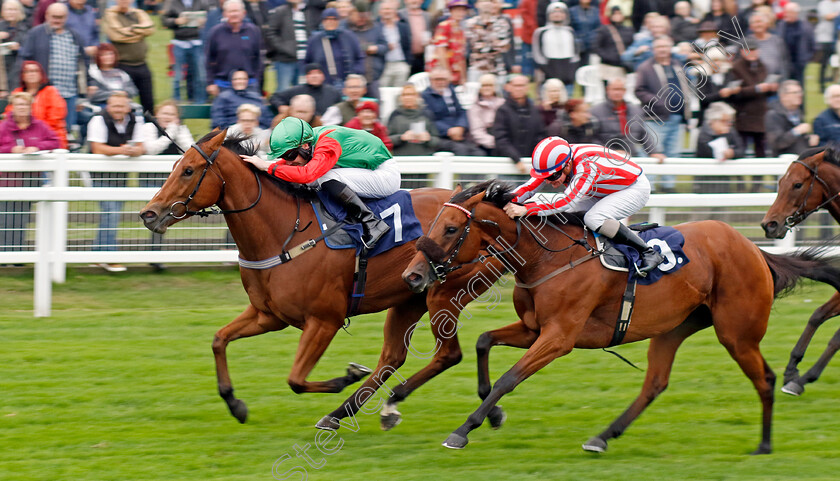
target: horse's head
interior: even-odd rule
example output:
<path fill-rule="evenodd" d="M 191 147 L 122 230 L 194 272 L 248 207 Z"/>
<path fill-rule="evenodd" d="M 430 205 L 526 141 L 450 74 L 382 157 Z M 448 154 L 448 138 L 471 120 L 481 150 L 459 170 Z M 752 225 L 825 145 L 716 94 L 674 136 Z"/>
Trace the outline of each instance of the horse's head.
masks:
<path fill-rule="evenodd" d="M 824 179 L 820 177 L 821 168 L 826 161 L 836 163 L 840 160 L 840 153 L 833 146 L 825 149 L 813 149 L 803 152 L 797 160 L 793 161 L 779 181 L 778 193 L 774 202 L 762 220 L 761 224 L 767 238 L 783 238 L 789 229 L 800 223 L 809 215 L 823 206 L 825 202 L 836 194 L 836 188 L 833 193 Z"/>
<path fill-rule="evenodd" d="M 488 219 L 478 219 L 475 214 L 483 200 L 490 200 L 491 193 L 497 206 L 507 202 L 510 198 L 506 193 L 497 191 L 510 188 L 492 181 L 480 184 L 464 191 L 459 186 L 455 191 L 450 201 L 444 204 L 429 229 L 428 233 L 417 241 L 416 245 L 418 252 L 403 273 L 402 278 L 414 292 L 423 292 L 436 280 L 445 281 L 446 275 L 478 257 L 481 249 L 486 242 L 482 242 L 481 228 L 486 224 L 498 227 L 497 223 Z M 504 217 L 504 213 L 499 214 Z"/>
<path fill-rule="evenodd" d="M 158 233 L 164 233 L 169 226 L 196 213 L 202 209 L 216 204 L 222 198 L 224 182 L 218 168 L 215 164 L 222 150 L 222 145 L 226 136 L 226 130 L 218 132 L 211 132 L 186 152 L 175 164 L 171 173 L 162 187 L 142 210 L 140 216 L 147 228 Z"/>

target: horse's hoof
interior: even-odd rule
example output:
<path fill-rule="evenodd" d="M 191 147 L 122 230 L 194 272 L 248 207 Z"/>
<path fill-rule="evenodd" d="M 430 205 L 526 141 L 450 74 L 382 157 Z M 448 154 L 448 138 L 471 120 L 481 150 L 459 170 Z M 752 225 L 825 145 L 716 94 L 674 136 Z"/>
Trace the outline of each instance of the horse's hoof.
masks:
<path fill-rule="evenodd" d="M 755 451 L 750 454 L 753 455 L 758 455 L 769 454 L 773 451 L 769 445 L 760 444 L 759 447 Z"/>
<path fill-rule="evenodd" d="M 315 426 L 317 429 L 333 431 L 337 431 L 340 426 L 338 419 L 329 415 L 325 415 Z"/>
<path fill-rule="evenodd" d="M 384 431 L 388 431 L 400 424 L 402 419 L 400 412 L 392 412 L 392 413 L 381 415 L 380 419 L 381 423 L 381 429 Z"/>
<path fill-rule="evenodd" d="M 791 395 L 796 396 L 800 396 L 805 391 L 804 387 L 795 381 L 790 381 L 784 385 L 781 389 L 782 392 Z"/>
<path fill-rule="evenodd" d="M 229 408 L 231 413 L 239 422 L 243 424 L 247 421 L 248 413 L 248 409 L 246 404 L 243 400 L 235 399 L 229 404 Z"/>
<path fill-rule="evenodd" d="M 443 444 L 441 445 L 447 448 L 454 449 L 463 449 L 467 445 L 468 441 L 466 437 L 459 435 L 455 433 L 451 433 Z"/>
<path fill-rule="evenodd" d="M 347 374 L 352 378 L 352 382 L 356 382 L 371 374 L 372 370 L 362 365 L 356 363 L 350 362 L 347 370 Z"/>
<path fill-rule="evenodd" d="M 599 453 L 604 453 L 607 449 L 607 442 L 599 437 L 593 437 L 581 446 L 585 451 Z"/>
<path fill-rule="evenodd" d="M 502 408 L 502 406 L 494 406 L 491 410 L 487 417 L 488 420 L 492 429 L 496 430 L 500 428 L 504 423 L 506 419 L 506 414 Z"/>

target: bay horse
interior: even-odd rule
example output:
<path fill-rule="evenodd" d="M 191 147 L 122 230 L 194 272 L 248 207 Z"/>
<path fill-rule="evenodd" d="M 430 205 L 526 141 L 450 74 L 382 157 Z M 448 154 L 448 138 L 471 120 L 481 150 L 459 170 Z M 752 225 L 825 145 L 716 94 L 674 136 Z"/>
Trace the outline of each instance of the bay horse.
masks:
<path fill-rule="evenodd" d="M 242 137 L 226 139 L 226 131 L 213 131 L 192 146 L 175 164 L 165 183 L 140 213 L 145 227 L 162 234 L 171 225 L 193 215 L 207 215 L 201 210 L 214 205 L 221 210 L 242 259 L 253 261 L 268 259 L 319 235 L 315 213 L 303 198 L 312 193 L 259 172 L 241 160 L 240 154 L 254 155 L 257 149 Z M 360 380 L 371 371 L 352 363 L 345 376 L 325 381 L 308 381 L 307 377 L 345 321 L 355 268 L 354 250 L 333 250 L 320 242 L 287 263 L 263 270 L 241 268 L 241 280 L 251 302 L 238 317 L 217 332 L 212 343 L 219 391 L 233 416 L 243 424 L 249 415 L 245 403 L 235 397 L 227 366 L 226 347 L 231 341 L 293 326 L 303 331 L 287 383 L 295 393 L 335 393 Z M 375 372 L 338 408 L 316 424 L 321 429 L 338 429 L 338 419 L 353 415 L 405 361 L 411 337 L 421 317 L 428 309 L 437 350 L 428 354 L 429 364 L 393 389 L 383 412 L 383 428 L 391 428 L 400 420 L 395 406 L 415 389 L 436 375 L 459 362 L 462 357 L 454 324 L 463 306 L 487 290 L 505 270 L 499 262 L 478 264 L 452 275 L 446 284 L 422 294 L 413 293 L 400 279 L 399 266 L 406 265 L 416 252 L 414 240 L 369 259 L 367 289 L 359 308 L 359 314 L 389 310 L 384 325 L 384 344 Z M 425 230 L 451 191 L 443 189 L 418 189 L 410 193 L 415 212 Z M 482 274 L 488 283 L 468 283 L 472 276 Z M 303 226 L 315 225 L 310 232 Z"/>
<path fill-rule="evenodd" d="M 443 442 L 446 447 L 459 449 L 468 444 L 467 434 L 479 426 L 504 395 L 558 357 L 568 354 L 573 348 L 597 349 L 610 346 L 628 274 L 604 269 L 595 261 L 593 238 L 587 235 L 579 215 L 565 215 L 566 221 L 556 220 L 556 224 L 536 225 L 537 218 L 510 219 L 501 208 L 511 199 L 510 187 L 488 181 L 457 194 L 441 210 L 426 237 L 418 240 L 419 251 L 402 275 L 416 293 L 434 284 L 434 271 L 466 265 L 479 257 L 481 250 L 496 247 L 492 252 L 516 268 L 517 285 L 512 296 L 519 321 L 481 335 L 477 343 L 480 407 Z M 650 339 L 647 374 L 639 397 L 605 430 L 582 446 L 588 451 L 605 452 L 608 440 L 620 436 L 637 416 L 667 387 L 676 350 L 688 336 L 713 325 L 717 337 L 756 388 L 762 405 L 762 435 L 756 454 L 770 453 L 774 374 L 759 350 L 775 296 L 794 285 L 799 277 L 817 270 L 840 279 L 840 271 L 815 258 L 774 255 L 764 252 L 729 225 L 716 221 L 699 221 L 676 226 L 685 238 L 684 252 L 691 262 L 652 285 L 638 286 L 632 320 L 623 343 Z M 524 356 L 491 387 L 488 370 L 489 349 L 496 344 L 528 349 Z"/>
<path fill-rule="evenodd" d="M 778 180 L 778 195 L 760 223 L 767 238 L 778 239 L 784 238 L 788 230 L 792 229 L 813 213 L 824 208 L 840 224 L 840 153 L 834 145 L 826 148 L 810 149 L 802 153 L 799 158 L 791 163 L 783 176 Z M 817 329 L 827 320 L 840 314 L 840 293 L 835 293 L 828 301 L 817 309 L 809 319 L 805 329 L 791 352 L 790 358 L 785 370 L 782 391 L 788 394 L 799 396 L 804 392 L 804 386 L 817 380 L 833 356 L 840 348 L 840 329 L 833 335 L 826 349 L 816 362 L 804 375 L 800 376 L 798 367 Z"/>

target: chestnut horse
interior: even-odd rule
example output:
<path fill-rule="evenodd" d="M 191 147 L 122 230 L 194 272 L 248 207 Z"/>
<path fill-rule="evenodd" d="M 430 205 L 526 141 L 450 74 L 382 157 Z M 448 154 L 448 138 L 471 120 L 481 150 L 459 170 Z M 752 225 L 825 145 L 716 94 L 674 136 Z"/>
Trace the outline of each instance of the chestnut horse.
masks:
<path fill-rule="evenodd" d="M 501 208 L 511 197 L 510 187 L 486 182 L 456 195 L 441 210 L 427 237 L 417 242 L 421 250 L 403 273 L 403 279 L 418 293 L 434 282 L 434 271 L 474 261 L 481 250 L 496 246 L 495 253 L 516 268 L 517 286 L 512 296 L 519 321 L 481 336 L 476 347 L 478 354 L 480 407 L 443 443 L 447 448 L 464 448 L 468 433 L 480 425 L 502 396 L 533 374 L 575 347 L 595 349 L 610 345 L 628 275 L 605 269 L 595 259 L 592 236 L 586 236 L 579 215 L 568 215 L 564 223 L 536 226 L 538 218 L 510 219 Z M 771 452 L 771 422 L 775 376 L 759 350 L 775 295 L 794 285 L 799 277 L 817 270 L 840 279 L 840 271 L 816 259 L 766 254 L 729 225 L 714 220 L 682 224 L 676 228 L 685 236 L 684 252 L 691 262 L 655 283 L 637 288 L 635 308 L 624 343 L 650 339 L 647 375 L 640 396 L 606 430 L 583 445 L 587 451 L 605 452 L 608 440 L 622 434 L 632 421 L 666 388 L 676 350 L 688 336 L 713 325 L 718 338 L 757 389 L 762 407 L 762 436 L 756 454 Z M 487 368 L 489 348 L 497 344 L 528 349 L 524 356 L 491 387 Z"/>
<path fill-rule="evenodd" d="M 161 234 L 171 225 L 214 204 L 221 209 L 242 259 L 253 261 L 268 259 L 319 235 L 314 211 L 301 199 L 309 190 L 282 182 L 252 168 L 241 160 L 239 154 L 253 155 L 256 149 L 242 138 L 225 139 L 226 131 L 209 133 L 179 159 L 161 189 L 143 209 L 140 215 L 147 228 Z M 215 358 L 219 392 L 235 419 L 245 423 L 248 411 L 245 403 L 235 397 L 227 366 L 226 347 L 231 341 L 293 326 L 303 330 L 288 381 L 293 392 L 337 392 L 364 377 L 369 371 L 352 363 L 346 376 L 319 382 L 306 379 L 345 320 L 355 267 L 354 250 L 331 250 L 321 242 L 287 263 L 263 270 L 242 268 L 240 275 L 251 304 L 238 317 L 217 332 L 212 345 Z M 425 356 L 432 359 L 427 366 L 393 389 L 383 417 L 387 429 L 400 421 L 395 405 L 423 383 L 461 360 L 461 354 L 455 326 L 462 306 L 489 288 L 505 268 L 498 262 L 477 264 L 452 275 L 449 282 L 425 294 L 412 293 L 400 279 L 396 266 L 406 265 L 416 253 L 413 241 L 369 259 L 367 289 L 358 313 L 370 313 L 389 309 L 384 326 L 384 345 L 374 374 L 336 410 L 317 424 L 322 429 L 338 429 L 338 419 L 354 414 L 405 361 L 412 334 L 419 319 L 428 309 L 437 349 Z M 425 230 L 451 191 L 440 189 L 418 189 L 411 193 L 415 212 Z M 487 283 L 467 283 L 477 273 L 482 273 Z M 314 224 L 313 229 L 299 228 Z"/>
<path fill-rule="evenodd" d="M 777 196 L 761 223 L 767 238 L 783 238 L 788 231 L 800 223 L 811 214 L 823 208 L 827 210 L 836 221 L 840 221 L 840 152 L 832 147 L 807 150 L 789 166 L 785 174 L 780 178 Z M 812 338 L 818 328 L 827 320 L 840 314 L 840 293 L 835 293 L 828 301 L 817 309 L 810 318 L 803 333 L 791 352 L 790 359 L 785 370 L 782 391 L 792 395 L 802 395 L 806 384 L 816 381 L 831 359 L 840 348 L 840 329 L 835 333 L 829 342 L 828 346 L 818 360 L 803 376 L 799 375 L 798 365 L 801 361 Z"/>

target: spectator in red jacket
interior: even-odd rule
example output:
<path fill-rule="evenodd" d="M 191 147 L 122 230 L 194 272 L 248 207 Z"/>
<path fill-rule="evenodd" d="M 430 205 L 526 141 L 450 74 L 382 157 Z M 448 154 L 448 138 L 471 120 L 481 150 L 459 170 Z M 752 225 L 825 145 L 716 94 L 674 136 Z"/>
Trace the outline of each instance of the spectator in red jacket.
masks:
<path fill-rule="evenodd" d="M 393 152 L 394 146 L 388 134 L 387 128 L 377 119 L 379 114 L 377 104 L 372 101 L 363 101 L 356 108 L 357 115 L 346 124 L 346 127 L 360 130 L 364 130 L 372 134 L 381 139 L 389 151 Z"/>

